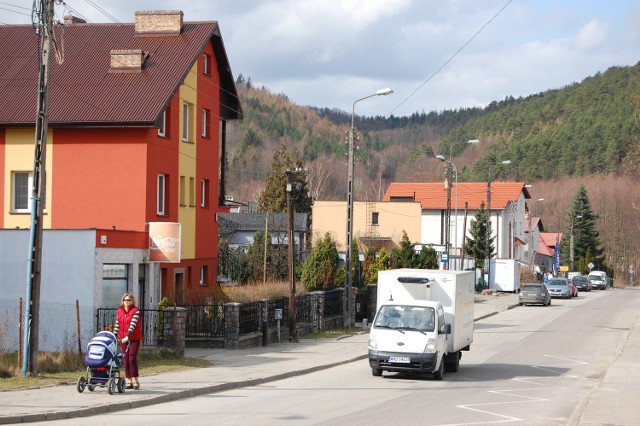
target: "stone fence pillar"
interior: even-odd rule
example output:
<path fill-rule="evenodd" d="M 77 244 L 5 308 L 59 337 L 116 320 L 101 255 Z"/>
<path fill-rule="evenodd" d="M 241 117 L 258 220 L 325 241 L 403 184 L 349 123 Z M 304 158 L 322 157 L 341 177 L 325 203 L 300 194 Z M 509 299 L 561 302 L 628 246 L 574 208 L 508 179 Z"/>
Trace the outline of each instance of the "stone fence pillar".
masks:
<path fill-rule="evenodd" d="M 240 312 L 240 303 L 224 303 L 225 317 L 225 331 L 224 346 L 225 348 L 238 349 L 240 346 L 240 326 L 239 322 Z"/>
<path fill-rule="evenodd" d="M 163 311 L 164 316 L 163 323 L 163 340 L 166 347 L 171 347 L 175 354 L 184 357 L 186 332 L 186 321 L 187 309 L 180 307 L 176 307 L 174 308 L 168 308 Z"/>

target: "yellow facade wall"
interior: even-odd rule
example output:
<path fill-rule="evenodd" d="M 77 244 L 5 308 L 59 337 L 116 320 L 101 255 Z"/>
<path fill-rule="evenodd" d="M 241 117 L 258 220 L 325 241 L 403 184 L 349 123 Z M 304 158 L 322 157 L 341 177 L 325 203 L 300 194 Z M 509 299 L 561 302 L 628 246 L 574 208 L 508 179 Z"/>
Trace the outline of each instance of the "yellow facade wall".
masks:
<path fill-rule="evenodd" d="M 194 259 L 196 252 L 196 237 L 195 239 L 196 225 L 197 186 L 196 175 L 196 142 L 198 138 L 197 127 L 198 114 L 197 97 L 197 62 L 196 62 L 180 88 L 180 147 L 179 170 L 180 179 L 184 181 L 184 187 L 181 183 L 179 190 L 184 192 L 179 195 L 179 199 L 184 201 L 184 205 L 179 206 L 178 220 L 182 225 L 181 259 Z M 188 120 L 189 126 L 189 137 L 187 141 L 182 141 L 182 133 L 185 120 L 184 106 L 186 102 L 190 107 Z"/>
<path fill-rule="evenodd" d="M 4 211 L 4 228 L 31 228 L 31 213 L 11 213 L 12 199 L 12 189 L 13 185 L 12 172 L 32 172 L 34 167 L 35 129 L 6 129 L 4 180 L 4 198 L 3 202 L 6 207 Z M 53 140 L 53 132 L 49 128 L 46 149 L 46 197 L 45 212 L 43 218 L 43 228 L 51 228 L 51 223 L 51 202 L 53 196 L 51 192 L 54 170 L 52 170 Z"/>
<path fill-rule="evenodd" d="M 400 242 L 404 230 L 412 243 L 420 243 L 421 229 L 421 205 L 417 202 L 354 202 L 353 211 L 353 237 L 358 241 L 374 235 L 383 238 L 390 238 L 395 247 Z M 346 248 L 346 225 L 347 205 L 346 201 L 315 201 L 312 207 L 312 234 L 314 245 L 317 238 L 321 238 L 328 232 L 336 242 L 338 250 L 344 252 Z M 374 212 L 378 214 L 378 225 L 370 225 L 371 221 L 370 217 Z"/>

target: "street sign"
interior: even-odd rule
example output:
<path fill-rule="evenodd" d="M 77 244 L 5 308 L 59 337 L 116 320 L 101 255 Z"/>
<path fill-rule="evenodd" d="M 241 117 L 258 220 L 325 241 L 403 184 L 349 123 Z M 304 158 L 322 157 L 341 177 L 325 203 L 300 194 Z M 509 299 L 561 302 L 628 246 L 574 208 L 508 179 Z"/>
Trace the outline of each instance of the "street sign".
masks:
<path fill-rule="evenodd" d="M 441 261 L 444 263 L 448 263 L 448 254 L 446 253 L 442 253 L 441 257 Z"/>
<path fill-rule="evenodd" d="M 594 268 L 595 265 L 594 264 L 590 262 L 588 265 L 587 265 L 590 270 Z"/>

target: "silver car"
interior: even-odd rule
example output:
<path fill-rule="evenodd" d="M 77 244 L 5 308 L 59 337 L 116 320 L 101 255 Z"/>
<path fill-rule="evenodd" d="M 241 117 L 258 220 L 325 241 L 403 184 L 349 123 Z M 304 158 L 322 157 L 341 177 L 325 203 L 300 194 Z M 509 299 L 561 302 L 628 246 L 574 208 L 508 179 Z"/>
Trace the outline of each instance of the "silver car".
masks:
<path fill-rule="evenodd" d="M 572 296 L 572 287 L 567 279 L 557 277 L 559 278 L 552 278 L 545 284 L 551 296 L 552 297 L 565 298 L 570 299 Z"/>
<path fill-rule="evenodd" d="M 551 296 L 545 285 L 538 283 L 526 283 L 521 289 L 519 296 L 519 303 L 525 306 L 529 304 L 541 304 L 547 306 L 551 304 Z"/>

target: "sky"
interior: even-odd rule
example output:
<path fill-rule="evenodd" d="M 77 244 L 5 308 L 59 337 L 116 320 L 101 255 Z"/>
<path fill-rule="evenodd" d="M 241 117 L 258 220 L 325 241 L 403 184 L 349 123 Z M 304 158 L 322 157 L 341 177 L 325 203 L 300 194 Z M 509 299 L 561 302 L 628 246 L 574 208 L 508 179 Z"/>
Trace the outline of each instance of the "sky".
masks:
<path fill-rule="evenodd" d="M 283 94 L 298 105 L 334 108 L 359 115 L 405 116 L 416 113 L 482 106 L 509 96 L 522 97 L 566 86 L 614 66 L 630 66 L 640 62 L 640 2 L 635 0 L 249 0 L 66 0 L 55 6 L 56 20 L 71 12 L 93 23 L 133 23 L 136 10 L 183 10 L 185 21 L 218 21 L 234 77 L 240 74 L 255 87 L 263 87 L 274 93 Z M 26 24 L 31 22 L 32 0 L 0 0 L 0 24 Z M 393 89 L 392 95 L 366 98 L 385 88 Z"/>

